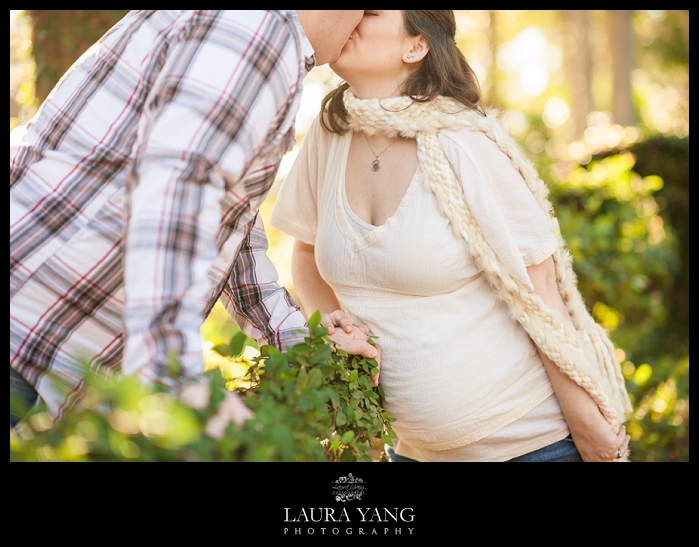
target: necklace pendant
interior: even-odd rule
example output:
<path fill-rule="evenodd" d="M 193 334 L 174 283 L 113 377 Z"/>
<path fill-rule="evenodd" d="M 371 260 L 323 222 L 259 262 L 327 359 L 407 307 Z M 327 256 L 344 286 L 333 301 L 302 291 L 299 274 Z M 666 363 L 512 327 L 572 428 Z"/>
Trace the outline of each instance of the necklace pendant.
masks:
<path fill-rule="evenodd" d="M 376 159 L 372 162 L 371 167 L 372 171 L 376 172 L 379 171 L 380 167 L 380 161 L 377 159 Z"/>

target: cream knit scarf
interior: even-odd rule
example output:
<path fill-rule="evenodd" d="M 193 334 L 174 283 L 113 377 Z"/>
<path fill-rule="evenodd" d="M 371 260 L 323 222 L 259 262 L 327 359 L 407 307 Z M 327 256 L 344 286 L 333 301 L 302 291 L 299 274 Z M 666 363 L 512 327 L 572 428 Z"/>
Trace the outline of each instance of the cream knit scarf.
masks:
<path fill-rule="evenodd" d="M 349 89 L 343 94 L 350 129 L 370 135 L 381 132 L 393 137 L 416 138 L 419 164 L 424 175 L 427 188 L 437 197 L 441 211 L 450 221 L 456 234 L 464 238 L 468 245 L 470 255 L 483 271 L 489 281 L 534 341 L 556 364 L 561 370 L 591 395 L 616 434 L 626 419 L 625 415 L 632 409 L 614 347 L 606 331 L 594 321 L 584 304 L 572 266 L 572 259 L 566 248 L 548 196 L 548 189 L 493 111 L 484 116 L 449 98 L 440 97 L 429 103 L 415 102 L 404 96 L 387 99 L 360 100 Z M 559 240 L 559 246 L 554 256 L 558 289 L 573 322 L 564 321 L 559 312 L 550 308 L 520 280 L 513 275 L 488 243 L 471 212 L 459 182 L 440 145 L 437 134 L 442 129 L 457 129 L 464 126 L 482 132 L 499 146 L 522 177 L 542 209 L 546 213 Z"/>

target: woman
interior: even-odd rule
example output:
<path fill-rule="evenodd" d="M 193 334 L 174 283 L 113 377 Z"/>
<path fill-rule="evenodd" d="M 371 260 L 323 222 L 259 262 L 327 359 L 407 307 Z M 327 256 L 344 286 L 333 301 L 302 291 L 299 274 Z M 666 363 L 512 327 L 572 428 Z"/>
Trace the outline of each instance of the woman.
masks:
<path fill-rule="evenodd" d="M 322 312 L 324 327 L 367 325 L 381 347 L 381 377 L 385 408 L 395 419 L 396 445 L 387 449 L 391 461 L 614 461 L 625 458 L 629 440 L 622 422 L 631 408 L 610 340 L 585 311 L 543 184 L 492 112 L 485 112 L 477 79 L 455 43 L 455 18 L 452 10 L 368 10 L 331 68 L 344 82 L 328 94 L 279 193 L 269 222 L 295 238 L 292 266 L 294 282 L 304 310 Z"/>

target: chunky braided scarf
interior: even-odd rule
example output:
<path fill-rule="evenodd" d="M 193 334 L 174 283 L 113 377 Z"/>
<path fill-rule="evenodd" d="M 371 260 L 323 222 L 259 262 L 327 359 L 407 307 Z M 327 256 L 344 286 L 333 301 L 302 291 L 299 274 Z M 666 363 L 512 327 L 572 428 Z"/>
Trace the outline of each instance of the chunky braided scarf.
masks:
<path fill-rule="evenodd" d="M 391 137 L 416 138 L 419 164 L 424 176 L 427 189 L 437 197 L 441 212 L 449 219 L 456 234 L 467 242 L 470 255 L 483 271 L 490 283 L 540 349 L 554 361 L 561 371 L 586 390 L 598 405 L 614 432 L 618 432 L 631 405 L 614 347 L 606 331 L 596 323 L 586 308 L 577 286 L 577 278 L 572 267 L 572 259 L 566 248 L 548 196 L 548 189 L 538 175 L 533 165 L 527 160 L 494 111 L 490 111 L 484 116 L 449 98 L 440 97 L 430 102 L 421 103 L 404 96 L 387 99 L 360 100 L 349 89 L 343 94 L 350 129 L 371 135 L 381 131 Z M 558 290 L 574 323 L 566 322 L 557 310 L 552 309 L 504 264 L 483 235 L 466 201 L 463 190 L 442 149 L 437 136 L 440 129 L 456 129 L 468 126 L 485 134 L 507 155 L 548 217 L 560 243 L 554 257 Z"/>

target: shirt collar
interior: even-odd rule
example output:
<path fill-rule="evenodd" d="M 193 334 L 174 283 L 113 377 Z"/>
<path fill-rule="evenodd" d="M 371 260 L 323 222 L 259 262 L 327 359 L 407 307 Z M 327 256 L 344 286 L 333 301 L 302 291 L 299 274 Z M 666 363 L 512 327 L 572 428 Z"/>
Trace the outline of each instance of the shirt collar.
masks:
<path fill-rule="evenodd" d="M 285 10 L 293 22 L 299 34 L 300 38 L 302 53 L 305 59 L 305 64 L 307 72 L 310 72 L 316 65 L 315 53 L 313 47 L 308 39 L 295 11 L 296 10 Z"/>

